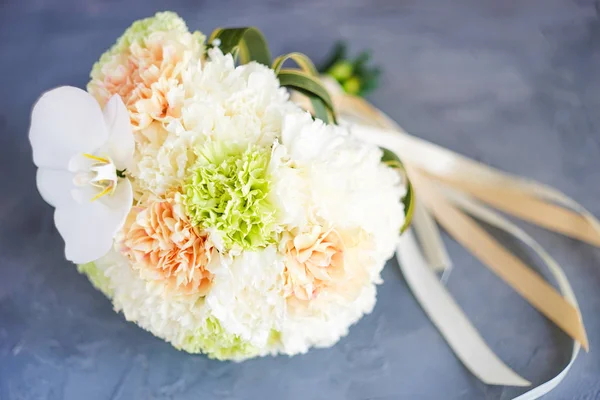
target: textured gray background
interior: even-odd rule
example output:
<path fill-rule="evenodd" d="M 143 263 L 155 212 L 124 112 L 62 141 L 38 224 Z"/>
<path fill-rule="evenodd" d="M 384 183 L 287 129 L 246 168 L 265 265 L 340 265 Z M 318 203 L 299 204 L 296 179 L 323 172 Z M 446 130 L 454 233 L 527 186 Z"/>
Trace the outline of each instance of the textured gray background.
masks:
<path fill-rule="evenodd" d="M 332 349 L 313 351 L 304 356 L 257 359 L 240 364 L 219 362 L 177 351 L 114 313 L 109 302 L 63 259 L 63 244 L 52 223 L 52 210 L 36 193 L 27 133 L 30 108 L 41 92 L 61 84 L 84 86 L 92 64 L 132 21 L 168 7 L 185 16 L 190 27 L 208 33 L 218 25 L 259 25 L 270 39 L 274 54 L 299 50 L 321 61 L 335 38 L 347 39 L 355 49 L 373 48 L 376 62 L 386 66 L 382 87 L 370 99 L 398 120 L 410 132 L 500 168 L 537 179 L 562 189 L 600 216 L 600 26 L 594 1 L 523 0 L 397 1 L 391 0 L 213 1 L 181 1 L 2 0 L 0 8 L 0 399 L 119 399 L 510 399 L 520 389 L 484 386 L 461 366 L 410 294 L 394 262 L 386 267 L 376 310 L 351 329 L 350 335 Z M 523 376 L 537 383 L 552 376 L 569 360 L 568 340 L 561 333 L 457 245 L 448 241 L 456 267 L 447 285 L 492 347 Z M 600 251 L 526 225 L 564 266 L 579 297 L 593 351 L 582 355 L 565 381 L 548 399 L 599 399 L 600 395 Z"/>

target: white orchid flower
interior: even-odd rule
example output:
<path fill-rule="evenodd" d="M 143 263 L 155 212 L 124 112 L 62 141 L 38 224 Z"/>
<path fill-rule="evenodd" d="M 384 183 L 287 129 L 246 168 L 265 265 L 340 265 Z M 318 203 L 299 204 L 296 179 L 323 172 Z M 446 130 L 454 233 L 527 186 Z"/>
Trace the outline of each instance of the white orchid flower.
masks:
<path fill-rule="evenodd" d="M 124 223 L 133 202 L 132 185 L 126 177 L 127 171 L 131 166 L 134 149 L 134 140 L 127 109 L 118 95 L 113 96 L 102 110 L 95 98 L 81 89 L 66 86 L 53 89 L 42 96 L 33 108 L 29 137 L 33 152 L 33 159 L 38 168 L 37 177 L 37 187 L 44 200 L 55 207 L 54 222 L 65 242 L 65 255 L 68 260 L 80 264 L 96 260 L 108 252 L 112 245 L 114 236 Z"/>

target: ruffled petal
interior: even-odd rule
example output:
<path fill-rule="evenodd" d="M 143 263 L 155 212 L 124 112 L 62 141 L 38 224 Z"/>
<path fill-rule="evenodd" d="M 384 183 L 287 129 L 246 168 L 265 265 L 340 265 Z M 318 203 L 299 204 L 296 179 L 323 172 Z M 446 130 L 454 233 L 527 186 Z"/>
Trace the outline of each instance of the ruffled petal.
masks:
<path fill-rule="evenodd" d="M 34 107 L 32 113 L 29 137 L 33 152 L 34 163 L 39 167 L 58 169 L 66 169 L 69 161 L 73 155 L 82 152 L 92 153 L 106 141 L 108 134 L 100 107 L 94 98 L 86 92 L 74 87 L 64 86 L 52 90 L 43 94 Z"/>
<path fill-rule="evenodd" d="M 71 190 L 73 189 L 73 174 L 69 172 L 61 170 L 56 170 L 41 168 L 37 172 L 36 180 L 38 190 L 44 200 L 52 206 L 57 207 L 67 206 L 71 204 L 75 201 L 71 194 Z"/>
<path fill-rule="evenodd" d="M 109 134 L 108 140 L 103 150 L 105 150 L 112 159 L 119 170 L 131 168 L 135 146 L 134 138 L 130 120 L 130 115 L 120 96 L 114 94 L 106 105 L 103 111 L 104 117 Z"/>

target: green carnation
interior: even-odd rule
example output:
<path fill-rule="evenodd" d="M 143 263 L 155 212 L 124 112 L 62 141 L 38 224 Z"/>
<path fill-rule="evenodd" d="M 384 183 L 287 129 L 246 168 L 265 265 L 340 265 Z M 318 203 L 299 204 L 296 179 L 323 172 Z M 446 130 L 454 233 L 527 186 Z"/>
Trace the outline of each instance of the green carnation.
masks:
<path fill-rule="evenodd" d="M 239 359 L 253 357 L 259 353 L 259 349 L 249 343 L 244 341 L 237 335 L 232 334 L 223 329 L 218 319 L 210 316 L 206 321 L 204 326 L 197 332 L 185 338 L 181 349 L 191 353 L 205 353 L 211 358 L 222 360 L 231 359 Z"/>
<path fill-rule="evenodd" d="M 113 293 L 110 283 L 109 279 L 105 276 L 104 271 L 99 269 L 93 261 L 89 263 L 77 265 L 77 268 L 79 272 L 86 275 L 95 288 L 99 290 L 103 293 L 108 297 L 112 297 Z"/>
<path fill-rule="evenodd" d="M 209 142 L 198 153 L 198 160 L 191 170 L 191 176 L 184 186 L 184 198 L 187 214 L 193 223 L 204 228 L 212 228 L 219 234 L 226 248 L 238 246 L 246 250 L 258 249 L 274 242 L 276 211 L 269 199 L 270 183 L 268 168 L 270 157 L 270 149 L 251 146 L 244 150 L 235 149 L 221 143 Z"/>
<path fill-rule="evenodd" d="M 168 32 L 187 33 L 188 29 L 184 20 L 175 13 L 170 11 L 156 13 L 155 16 L 135 21 L 124 33 L 118 40 L 113 49 L 119 51 L 126 49 L 133 43 L 139 40 L 143 40 L 154 32 Z"/>

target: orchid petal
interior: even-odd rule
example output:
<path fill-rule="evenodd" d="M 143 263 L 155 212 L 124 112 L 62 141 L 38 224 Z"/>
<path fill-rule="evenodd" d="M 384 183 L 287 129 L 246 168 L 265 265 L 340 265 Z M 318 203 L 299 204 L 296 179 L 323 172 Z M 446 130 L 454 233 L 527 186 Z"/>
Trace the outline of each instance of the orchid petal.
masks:
<path fill-rule="evenodd" d="M 79 172 L 88 171 L 93 164 L 97 162 L 96 160 L 90 158 L 85 156 L 84 153 L 79 153 L 72 156 L 67 165 L 67 170 L 74 173 Z"/>
<path fill-rule="evenodd" d="M 55 224 L 65 242 L 65 255 L 68 260 L 79 264 L 93 261 L 101 257 L 109 251 L 113 243 L 113 239 L 115 235 L 123 225 L 132 204 L 133 197 L 131 184 L 126 178 L 119 182 L 114 194 L 105 196 L 95 201 L 85 202 L 68 207 L 57 208 L 54 216 Z"/>
<path fill-rule="evenodd" d="M 98 193 L 98 189 L 93 187 L 90 185 L 84 185 L 86 186 L 78 187 L 76 186 L 71 189 L 71 195 L 74 200 L 78 203 L 90 202 Z"/>
<path fill-rule="evenodd" d="M 69 172 L 61 170 L 55 170 L 43 168 L 38 169 L 36 178 L 38 191 L 39 191 L 43 199 L 52 206 L 57 207 L 70 205 L 75 201 L 71 195 L 71 191 L 73 188 L 73 174 Z"/>
<path fill-rule="evenodd" d="M 32 112 L 29 137 L 33 151 L 34 163 L 39 167 L 58 169 L 66 169 L 69 161 L 73 155 L 83 152 L 93 152 L 106 141 L 108 134 L 100 107 L 95 99 L 85 91 L 74 87 L 64 86 L 47 92 L 38 100 Z"/>
<path fill-rule="evenodd" d="M 111 247 L 114 229 L 118 222 L 113 215 L 112 210 L 97 203 L 87 202 L 71 207 L 65 207 L 57 208 L 54 215 L 55 224 L 58 230 L 65 242 L 65 255 L 68 260 L 79 264 L 93 261 L 101 257 L 109 251 Z"/>
<path fill-rule="evenodd" d="M 111 209 L 115 215 L 115 219 L 120 219 L 120 222 L 114 233 L 120 229 L 123 225 L 127 216 L 128 215 L 133 203 L 133 191 L 131 183 L 128 179 L 120 179 L 113 194 L 101 197 L 98 201 L 102 203 L 105 206 Z"/>
<path fill-rule="evenodd" d="M 115 95 L 110 98 L 103 111 L 104 117 L 109 134 L 108 139 L 103 149 L 111 158 L 119 170 L 131 168 L 131 164 L 135 148 L 135 143 L 128 110 L 119 95 Z"/>

